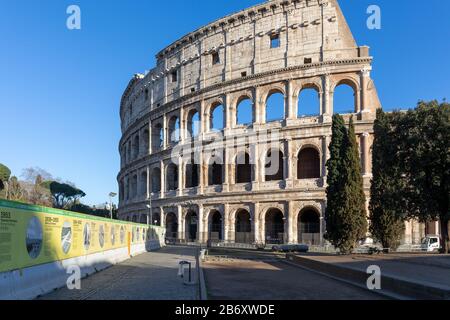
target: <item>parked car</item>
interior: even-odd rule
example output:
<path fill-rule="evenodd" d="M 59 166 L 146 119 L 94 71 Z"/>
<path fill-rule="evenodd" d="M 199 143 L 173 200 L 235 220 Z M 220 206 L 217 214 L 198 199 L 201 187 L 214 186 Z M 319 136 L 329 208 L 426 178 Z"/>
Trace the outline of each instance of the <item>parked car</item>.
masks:
<path fill-rule="evenodd" d="M 272 247 L 272 251 L 277 252 L 301 252 L 305 253 L 309 251 L 309 247 L 307 245 L 297 244 L 292 244 L 290 245 L 275 245 Z"/>

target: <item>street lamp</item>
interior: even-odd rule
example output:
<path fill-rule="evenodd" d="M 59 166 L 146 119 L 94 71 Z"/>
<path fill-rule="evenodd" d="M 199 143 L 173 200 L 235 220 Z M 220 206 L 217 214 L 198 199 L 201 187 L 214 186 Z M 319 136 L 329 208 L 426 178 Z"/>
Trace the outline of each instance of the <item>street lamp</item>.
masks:
<path fill-rule="evenodd" d="M 110 203 L 110 218 L 113 219 L 112 204 L 112 198 L 116 196 L 117 196 L 117 194 L 113 192 L 111 192 L 109 193 Z"/>
<path fill-rule="evenodd" d="M 147 225 L 149 225 L 153 223 L 152 208 L 152 198 L 154 195 L 154 193 L 150 193 L 149 200 L 149 204 L 146 205 L 149 210 L 150 214 L 147 217 Z"/>

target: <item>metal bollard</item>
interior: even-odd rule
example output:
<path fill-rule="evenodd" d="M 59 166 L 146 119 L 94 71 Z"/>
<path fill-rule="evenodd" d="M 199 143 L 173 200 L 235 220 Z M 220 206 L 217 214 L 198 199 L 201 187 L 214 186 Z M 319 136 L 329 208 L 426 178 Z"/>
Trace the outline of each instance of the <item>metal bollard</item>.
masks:
<path fill-rule="evenodd" d="M 182 261 L 179 263 L 179 267 L 178 276 L 180 276 L 182 279 L 184 276 L 184 270 L 186 265 L 190 266 L 189 267 L 189 276 L 188 280 L 190 284 L 191 282 L 191 262 L 186 261 Z"/>

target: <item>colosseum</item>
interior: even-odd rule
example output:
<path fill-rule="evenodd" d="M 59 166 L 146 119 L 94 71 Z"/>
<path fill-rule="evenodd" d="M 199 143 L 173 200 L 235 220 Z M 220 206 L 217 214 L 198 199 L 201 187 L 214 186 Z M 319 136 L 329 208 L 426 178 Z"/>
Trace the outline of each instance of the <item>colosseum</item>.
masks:
<path fill-rule="evenodd" d="M 136 74 L 129 83 L 122 97 L 120 109 L 122 136 L 120 143 L 121 170 L 118 176 L 119 190 L 119 215 L 120 219 L 160 225 L 166 227 L 166 237 L 179 241 L 203 243 L 209 240 L 233 243 L 305 243 L 320 245 L 324 243 L 326 195 L 326 162 L 329 157 L 328 146 L 331 140 L 331 122 L 333 113 L 340 113 L 347 121 L 353 117 L 359 142 L 365 191 L 369 199 L 371 172 L 371 146 L 373 142 L 373 124 L 377 110 L 381 105 L 371 75 L 371 58 L 368 46 L 358 46 L 336 0 L 271 0 L 215 21 L 181 38 L 157 54 L 156 68 L 145 74 Z M 414 224 L 407 224 L 406 238 L 417 241 L 423 231 Z M 341 91 L 349 95 L 350 105 L 338 105 L 334 96 Z M 307 95 L 313 103 L 302 103 Z"/>

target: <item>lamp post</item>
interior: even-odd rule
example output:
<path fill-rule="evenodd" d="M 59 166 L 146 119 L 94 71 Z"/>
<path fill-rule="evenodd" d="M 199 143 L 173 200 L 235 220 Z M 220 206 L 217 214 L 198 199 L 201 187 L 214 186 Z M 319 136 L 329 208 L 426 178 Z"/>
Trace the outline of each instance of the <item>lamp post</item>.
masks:
<path fill-rule="evenodd" d="M 149 210 L 149 214 L 150 213 L 147 217 L 147 225 L 149 225 L 153 223 L 152 210 L 152 198 L 154 195 L 154 193 L 150 193 L 149 202 L 150 203 L 146 205 Z"/>
<path fill-rule="evenodd" d="M 109 193 L 110 203 L 110 218 L 113 219 L 112 204 L 112 198 L 116 196 L 117 196 L 117 194 L 113 192 L 111 192 Z"/>

